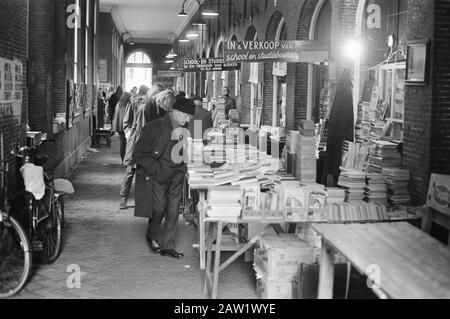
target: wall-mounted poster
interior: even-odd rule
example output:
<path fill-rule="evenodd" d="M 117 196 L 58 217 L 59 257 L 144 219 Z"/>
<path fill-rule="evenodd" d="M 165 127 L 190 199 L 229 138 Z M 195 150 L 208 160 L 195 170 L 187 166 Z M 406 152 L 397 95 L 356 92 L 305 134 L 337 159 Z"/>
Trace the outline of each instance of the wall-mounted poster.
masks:
<path fill-rule="evenodd" d="M 20 123 L 22 110 L 22 94 L 23 72 L 22 62 L 18 60 L 11 60 L 0 57 L 0 111 L 3 113 L 12 114 L 13 118 Z"/>

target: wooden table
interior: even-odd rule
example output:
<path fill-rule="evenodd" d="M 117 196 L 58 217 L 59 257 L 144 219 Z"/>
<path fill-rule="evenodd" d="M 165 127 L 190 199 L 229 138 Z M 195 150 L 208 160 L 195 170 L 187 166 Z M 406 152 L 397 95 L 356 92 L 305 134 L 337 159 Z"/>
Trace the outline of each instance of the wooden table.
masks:
<path fill-rule="evenodd" d="M 284 232 L 280 225 L 276 224 L 267 224 L 267 227 L 263 231 L 252 238 L 246 243 L 241 245 L 237 251 L 222 264 L 220 264 L 221 252 L 223 251 L 222 246 L 222 230 L 225 223 L 252 223 L 252 221 L 243 221 L 240 219 L 228 219 L 230 220 L 217 219 L 206 217 L 205 222 L 207 233 L 206 243 L 207 247 L 206 258 L 205 283 L 204 284 L 204 293 L 213 299 L 217 299 L 219 277 L 219 273 L 227 267 L 234 261 L 248 250 L 250 250 L 271 226 L 278 233 Z M 212 259 L 213 243 L 216 239 L 214 263 L 212 265 Z"/>
<path fill-rule="evenodd" d="M 315 224 L 311 227 L 322 236 L 322 246 L 319 287 L 319 299 L 331 299 L 333 295 L 334 261 L 334 253 L 339 252 L 362 274 L 366 274 L 375 284 L 370 288 L 381 298 L 420 299 L 430 298 L 445 299 L 450 299 L 450 248 L 408 223 L 400 222 L 399 223 L 359 224 Z"/>
<path fill-rule="evenodd" d="M 198 219 L 199 237 L 198 235 L 199 241 L 199 243 L 193 245 L 194 247 L 199 249 L 200 261 L 200 269 L 203 270 L 205 269 L 205 257 L 206 253 L 205 242 L 206 238 L 205 233 L 205 229 L 204 214 L 200 212 L 200 211 L 197 206 L 195 208 L 197 213 Z M 204 202 L 206 201 L 207 195 L 207 187 L 197 187 L 189 186 L 189 190 L 191 190 L 198 191 L 199 197 L 199 203 Z"/>

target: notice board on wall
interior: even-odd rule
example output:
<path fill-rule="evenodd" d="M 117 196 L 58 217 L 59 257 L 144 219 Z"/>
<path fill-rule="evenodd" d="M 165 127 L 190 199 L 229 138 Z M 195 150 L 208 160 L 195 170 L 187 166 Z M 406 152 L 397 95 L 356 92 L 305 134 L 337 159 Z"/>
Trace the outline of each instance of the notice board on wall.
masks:
<path fill-rule="evenodd" d="M 11 116 L 20 123 L 21 119 L 23 94 L 23 63 L 19 60 L 12 60 L 0 57 L 0 113 Z"/>

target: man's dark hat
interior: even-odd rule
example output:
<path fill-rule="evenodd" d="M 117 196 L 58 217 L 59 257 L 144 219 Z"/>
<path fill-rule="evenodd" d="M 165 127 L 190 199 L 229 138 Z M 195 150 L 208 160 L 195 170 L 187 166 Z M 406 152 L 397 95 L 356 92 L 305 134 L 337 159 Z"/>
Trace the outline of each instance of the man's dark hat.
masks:
<path fill-rule="evenodd" d="M 191 100 L 180 96 L 176 96 L 175 100 L 175 104 L 173 105 L 173 109 L 178 110 L 178 111 L 192 115 L 194 115 L 195 111 L 195 104 Z"/>

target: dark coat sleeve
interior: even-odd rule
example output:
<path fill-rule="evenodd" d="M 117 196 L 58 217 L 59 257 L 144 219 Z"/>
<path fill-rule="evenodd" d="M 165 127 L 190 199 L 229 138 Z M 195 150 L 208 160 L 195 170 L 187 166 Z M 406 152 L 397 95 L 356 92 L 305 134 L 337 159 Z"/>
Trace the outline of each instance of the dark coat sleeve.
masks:
<path fill-rule="evenodd" d="M 133 157 L 137 164 L 144 170 L 146 174 L 151 175 L 155 175 L 156 171 L 156 161 L 159 156 L 159 151 L 154 152 L 155 145 L 159 139 L 161 128 L 158 122 L 147 123 L 144 128 L 134 148 Z"/>
<path fill-rule="evenodd" d="M 205 130 L 206 130 L 213 127 L 213 123 L 212 116 L 211 112 L 207 111 L 207 115 L 205 121 L 206 121 Z"/>

